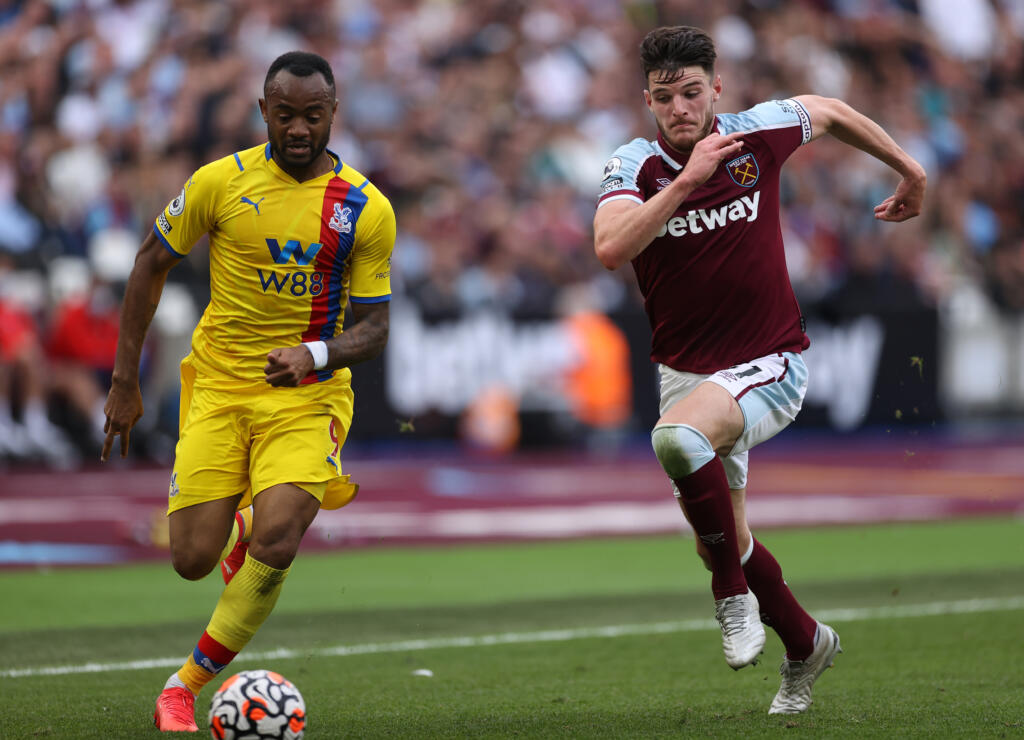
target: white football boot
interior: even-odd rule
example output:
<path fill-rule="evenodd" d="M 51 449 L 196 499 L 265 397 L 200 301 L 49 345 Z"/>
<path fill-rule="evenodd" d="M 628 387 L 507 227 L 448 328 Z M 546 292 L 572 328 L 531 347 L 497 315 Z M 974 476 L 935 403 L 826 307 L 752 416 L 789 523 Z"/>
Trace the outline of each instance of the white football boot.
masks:
<path fill-rule="evenodd" d="M 766 638 L 765 631 L 760 619 L 758 600 L 749 589 L 746 593 L 728 597 L 715 601 L 716 618 L 721 625 L 723 648 L 727 664 L 735 670 L 756 663 L 763 650 Z"/>
<path fill-rule="evenodd" d="M 831 627 L 818 622 L 813 652 L 804 661 L 783 660 L 780 669 L 782 680 L 781 686 L 770 707 L 769 714 L 795 714 L 803 712 L 808 709 L 812 702 L 811 692 L 813 684 L 822 673 L 833 664 L 835 656 L 842 651 L 838 634 Z"/>

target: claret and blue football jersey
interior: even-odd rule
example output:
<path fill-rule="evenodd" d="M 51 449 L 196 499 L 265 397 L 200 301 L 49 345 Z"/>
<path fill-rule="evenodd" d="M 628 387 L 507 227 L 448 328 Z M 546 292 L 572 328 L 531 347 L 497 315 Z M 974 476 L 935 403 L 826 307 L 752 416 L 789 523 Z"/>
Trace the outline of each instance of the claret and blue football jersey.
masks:
<path fill-rule="evenodd" d="M 741 153 L 720 164 L 714 174 L 683 201 L 648 247 L 632 260 L 652 330 L 652 360 L 684 372 L 710 373 L 765 355 L 780 352 L 799 352 L 808 346 L 799 306 L 788 277 L 780 221 L 779 169 L 792 152 L 812 138 L 810 116 L 797 100 L 767 101 L 739 114 L 717 114 L 713 130 L 721 134 L 743 132 Z M 660 135 L 655 141 L 638 138 L 618 148 L 606 164 L 597 208 L 618 199 L 644 203 L 673 181 L 684 168 L 689 156 L 673 150 Z"/>
<path fill-rule="evenodd" d="M 201 376 L 228 383 L 235 381 L 263 383 L 266 355 L 274 348 L 293 346 L 306 341 L 327 340 L 341 332 L 347 303 L 390 301 L 390 259 L 397 229 L 391 204 L 368 179 L 331 154 L 337 163 L 333 171 L 299 184 L 272 160 L 269 143 L 242 151 L 203 166 L 193 174 L 180 193 L 155 220 L 154 232 L 168 250 L 185 257 L 202 234 L 209 234 L 211 298 L 192 338 L 192 360 Z M 348 369 L 315 371 L 304 382 L 326 381 L 333 376 L 349 379 Z"/>

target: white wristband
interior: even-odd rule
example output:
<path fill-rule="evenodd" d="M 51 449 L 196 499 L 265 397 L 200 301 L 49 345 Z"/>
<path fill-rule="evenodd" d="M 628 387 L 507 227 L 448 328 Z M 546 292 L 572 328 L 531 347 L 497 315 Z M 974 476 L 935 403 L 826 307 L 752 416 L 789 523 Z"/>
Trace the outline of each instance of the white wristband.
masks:
<path fill-rule="evenodd" d="M 312 356 L 314 363 L 314 369 L 318 370 L 322 369 L 326 366 L 328 359 L 328 349 L 325 341 L 316 341 L 314 342 L 303 342 L 304 346 L 308 349 Z"/>

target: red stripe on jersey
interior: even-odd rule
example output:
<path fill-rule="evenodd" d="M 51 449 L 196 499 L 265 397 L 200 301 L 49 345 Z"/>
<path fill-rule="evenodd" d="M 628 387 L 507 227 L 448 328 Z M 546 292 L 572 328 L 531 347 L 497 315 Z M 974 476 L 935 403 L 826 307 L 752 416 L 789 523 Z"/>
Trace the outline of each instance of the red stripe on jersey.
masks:
<path fill-rule="evenodd" d="M 321 213 L 320 241 L 322 245 L 315 260 L 315 269 L 323 276 L 320 293 L 311 297 L 309 322 L 302 335 L 301 342 L 309 342 L 323 340 L 321 333 L 328 319 L 330 286 L 335 278 L 334 271 L 345 269 L 343 265 L 337 264 L 336 259 L 339 243 L 339 234 L 329 227 L 335 203 L 344 203 L 352 184 L 335 176 L 329 182 L 324 191 Z M 324 379 L 316 371 L 312 371 L 302 381 L 303 385 Z"/>

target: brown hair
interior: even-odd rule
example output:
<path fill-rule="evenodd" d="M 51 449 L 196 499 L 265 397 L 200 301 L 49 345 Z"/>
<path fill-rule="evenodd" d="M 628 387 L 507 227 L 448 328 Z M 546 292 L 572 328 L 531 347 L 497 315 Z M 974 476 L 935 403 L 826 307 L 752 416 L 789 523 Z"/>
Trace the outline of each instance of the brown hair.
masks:
<path fill-rule="evenodd" d="M 680 76 L 683 69 L 688 66 L 701 66 L 708 75 L 713 75 L 717 54 L 712 40 L 708 34 L 699 28 L 687 26 L 672 26 L 657 28 L 648 33 L 642 41 L 640 58 L 645 81 L 649 80 L 652 72 L 658 72 L 658 82 L 667 83 L 673 82 Z"/>

